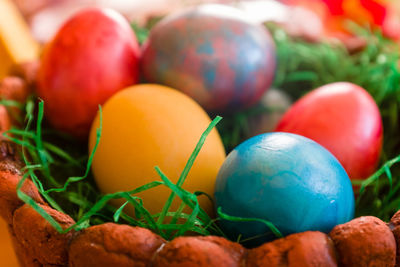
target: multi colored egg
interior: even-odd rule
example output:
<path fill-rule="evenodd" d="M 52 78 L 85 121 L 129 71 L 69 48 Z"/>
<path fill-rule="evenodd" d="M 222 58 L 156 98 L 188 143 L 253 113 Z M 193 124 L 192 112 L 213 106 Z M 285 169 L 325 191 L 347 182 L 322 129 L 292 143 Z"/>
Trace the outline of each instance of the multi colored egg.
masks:
<path fill-rule="evenodd" d="M 375 171 L 380 158 L 380 153 L 382 148 L 383 132 L 383 127 L 379 109 L 373 98 L 362 88 L 354 84 L 346 82 L 340 82 L 326 85 L 311 91 L 296 102 L 284 115 L 274 131 L 295 133 L 310 138 L 328 149 L 342 164 L 351 179 L 365 179 Z"/>
<path fill-rule="evenodd" d="M 238 217 L 263 219 L 272 222 L 284 235 L 311 230 L 329 232 L 335 225 L 347 222 L 353 218 L 354 210 L 354 197 L 350 180 L 344 169 L 332 154 L 314 141 L 298 135 L 287 133 L 266 133 L 249 139 L 238 146 L 228 155 L 220 170 L 216 181 L 215 192 L 216 207 L 220 207 L 222 212 L 229 215 Z M 242 239 L 253 238 L 251 244 L 258 244 L 275 237 L 268 226 L 260 222 L 240 222 L 221 220 L 221 227 L 231 238 L 236 239 L 240 236 Z"/>
<path fill-rule="evenodd" d="M 172 182 L 176 183 L 199 139 L 211 121 L 205 111 L 193 100 L 179 91 L 164 86 L 151 84 L 143 84 L 130 87 L 117 93 L 105 103 L 102 114 L 103 119 L 101 139 L 93 161 L 92 168 L 95 180 L 100 190 L 104 193 L 112 193 L 132 190 L 151 182 L 162 180 L 153 167 L 158 166 L 168 177 Z M 213 196 L 216 176 L 225 158 L 225 151 L 218 132 L 214 129 L 207 138 L 182 187 L 192 192 L 201 191 Z M 159 186 L 134 195 L 143 199 L 143 205 L 151 214 L 160 213 L 172 191 L 165 186 Z M 91 152 L 96 142 L 96 130 L 99 125 L 99 115 L 92 125 L 89 142 Z M 212 202 L 205 196 L 199 196 L 200 205 L 211 215 L 213 208 Z M 177 200 L 171 208 L 175 210 L 179 203 Z"/>
<path fill-rule="evenodd" d="M 148 39 L 144 46 L 142 61 L 142 67 L 145 78 L 150 82 L 162 84 L 178 89 L 193 98 L 209 112 L 230 112 L 248 107 L 257 102 L 262 95 L 271 85 L 275 71 L 276 60 L 274 43 L 268 31 L 261 25 L 255 24 L 243 13 L 235 8 L 221 5 L 204 5 L 167 17 L 156 25 L 152 30 Z"/>

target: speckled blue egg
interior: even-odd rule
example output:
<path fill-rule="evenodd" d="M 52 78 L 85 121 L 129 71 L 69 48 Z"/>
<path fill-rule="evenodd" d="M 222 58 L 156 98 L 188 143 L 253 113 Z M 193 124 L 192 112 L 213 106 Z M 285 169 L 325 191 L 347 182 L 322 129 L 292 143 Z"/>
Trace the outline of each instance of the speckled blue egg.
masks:
<path fill-rule="evenodd" d="M 247 140 L 234 149 L 227 157 L 219 172 L 216 182 L 215 192 L 216 208 L 220 207 L 223 213 L 234 216 L 249 218 L 260 218 L 272 222 L 284 235 L 311 230 L 329 232 L 335 225 L 344 223 L 352 219 L 354 215 L 354 197 L 351 182 L 344 169 L 335 157 L 327 150 L 315 142 L 307 138 L 293 134 L 276 132 L 259 135 Z M 236 239 L 239 235 L 243 239 L 260 236 L 252 240 L 251 244 L 257 244 L 273 239 L 274 235 L 265 224 L 258 222 L 236 222 L 221 220 L 221 227 L 231 238 Z"/>
<path fill-rule="evenodd" d="M 232 112 L 255 104 L 272 83 L 276 65 L 275 45 L 268 31 L 264 26 L 254 23 L 241 11 L 232 7 L 214 4 L 195 7 L 167 17 L 153 27 L 147 41 L 144 45 L 142 57 L 142 69 L 145 79 L 149 82 L 162 84 L 179 90 L 192 97 L 208 111 L 221 113 Z"/>

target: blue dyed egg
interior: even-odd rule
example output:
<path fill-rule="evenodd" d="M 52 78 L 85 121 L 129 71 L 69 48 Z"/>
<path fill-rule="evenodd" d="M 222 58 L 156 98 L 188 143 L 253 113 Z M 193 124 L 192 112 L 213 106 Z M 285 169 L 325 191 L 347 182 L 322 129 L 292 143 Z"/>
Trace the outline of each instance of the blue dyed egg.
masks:
<path fill-rule="evenodd" d="M 311 230 L 321 231 L 327 233 L 336 225 L 344 223 L 352 219 L 354 215 L 354 197 L 351 182 L 344 169 L 333 155 L 327 150 L 312 140 L 298 135 L 286 133 L 269 133 L 256 136 L 244 142 L 234 149 L 227 157 L 219 172 L 216 182 L 215 193 L 216 206 L 221 208 L 223 213 L 234 216 L 240 217 L 265 219 L 273 223 L 284 235 Z M 230 237 L 236 239 L 240 234 L 243 239 L 261 235 L 251 243 L 256 244 L 273 239 L 274 235 L 265 224 L 258 222 L 234 222 L 223 220 L 220 225 Z"/>
<path fill-rule="evenodd" d="M 148 39 L 144 46 L 142 58 L 142 68 L 145 79 L 149 82 L 163 84 L 182 91 L 193 98 L 209 112 L 232 112 L 255 104 L 270 86 L 274 77 L 276 63 L 274 42 L 266 28 L 258 24 L 253 23 L 245 14 L 236 8 L 220 5 L 202 5 L 165 18 L 156 25 L 151 31 Z"/>

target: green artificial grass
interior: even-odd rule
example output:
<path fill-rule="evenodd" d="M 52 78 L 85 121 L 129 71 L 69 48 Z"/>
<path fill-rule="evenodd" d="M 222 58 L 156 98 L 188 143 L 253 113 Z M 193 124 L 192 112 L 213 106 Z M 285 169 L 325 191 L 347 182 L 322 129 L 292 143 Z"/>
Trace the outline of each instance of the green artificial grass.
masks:
<path fill-rule="evenodd" d="M 222 219 L 234 221 L 262 220 L 235 217 L 225 214 L 219 208 L 217 220 L 210 218 L 199 205 L 197 198 L 203 192 L 187 192 L 182 186 L 208 134 L 217 126 L 228 152 L 249 136 L 248 122 L 250 117 L 272 111 L 258 106 L 227 116 L 221 122 L 221 117 L 216 117 L 202 135 L 179 178 L 175 185 L 156 165 L 155 170 L 161 178 L 130 191 L 104 195 L 97 190 L 90 169 L 94 154 L 98 143 L 101 138 L 101 122 L 97 134 L 97 144 L 89 156 L 84 144 L 51 129 L 43 120 L 45 103 L 31 98 L 22 106 L 11 101 L 1 103 L 7 106 L 24 108 L 26 112 L 25 128 L 13 128 L 3 135 L 22 147 L 22 158 L 25 164 L 24 174 L 17 191 L 19 198 L 33 207 L 60 232 L 66 232 L 72 229 L 77 230 L 105 222 L 125 223 L 150 229 L 167 240 L 189 233 L 196 233 L 202 235 L 225 235 L 215 221 Z M 397 164 L 400 160 L 400 131 L 398 121 L 400 94 L 399 52 L 398 45 L 384 38 L 378 33 L 360 31 L 360 35 L 367 39 L 367 46 L 362 50 L 351 54 L 341 44 L 319 43 L 310 43 L 300 39 L 290 37 L 280 28 L 270 23 L 269 28 L 276 44 L 278 64 L 273 86 L 287 92 L 293 99 L 297 99 L 309 91 L 322 85 L 338 81 L 348 81 L 360 85 L 368 91 L 376 101 L 380 109 L 384 126 L 384 145 L 379 170 L 365 181 L 352 181 L 360 187 L 357 200 L 356 215 L 374 215 L 387 221 L 400 207 L 400 169 Z M 69 214 L 76 222 L 72 227 L 63 230 L 60 225 L 29 197 L 20 190 L 24 180 L 30 177 L 48 203 L 57 210 Z M 139 197 L 135 196 L 138 192 L 165 185 L 172 192 L 161 213 L 150 214 Z M 140 42 L 144 42 L 149 34 L 149 29 L 132 26 L 139 34 Z M 119 207 L 109 206 L 109 200 L 122 198 L 126 201 Z M 269 222 L 263 221 L 277 237 L 281 236 L 279 229 Z M 181 199 L 181 205 L 175 210 L 171 210 L 171 203 L 176 198 Z M 135 208 L 135 215 L 126 213 L 123 209 L 129 204 Z"/>
<path fill-rule="evenodd" d="M 90 170 L 94 155 L 101 138 L 102 122 L 102 110 L 99 106 L 100 125 L 96 133 L 96 143 L 87 160 L 85 167 L 64 149 L 43 140 L 43 130 L 44 102 L 40 101 L 36 104 L 33 98 L 25 104 L 26 116 L 26 125 L 24 129 L 14 128 L 4 133 L 5 137 L 21 146 L 21 156 L 25 164 L 23 176 L 17 187 L 17 194 L 20 199 L 31 206 L 57 230 L 61 233 L 65 233 L 71 230 L 80 230 L 96 224 L 107 222 L 125 223 L 149 229 L 168 240 L 190 233 L 196 233 L 202 235 L 216 235 L 225 236 L 216 223 L 217 219 L 213 219 L 200 207 L 197 197 L 205 193 L 199 192 L 187 192 L 182 187 L 208 135 L 215 126 L 223 119 L 218 116 L 213 120 L 201 136 L 179 178 L 175 185 L 162 171 L 159 167 L 155 166 L 155 170 L 160 175 L 160 180 L 151 182 L 129 191 L 103 195 L 95 187 Z M 20 189 L 27 178 L 32 180 L 45 200 L 56 210 L 69 214 L 77 222 L 66 230 L 32 199 Z M 159 186 L 166 186 L 171 192 L 161 212 L 156 214 L 151 214 L 146 208 L 142 200 L 134 194 L 153 188 Z M 109 206 L 109 201 L 114 199 L 124 199 L 125 203 L 119 207 Z M 177 210 L 171 210 L 171 204 L 177 196 L 182 202 Z M 281 236 L 279 232 L 270 222 L 262 220 L 276 235 Z M 71 169 L 76 172 L 83 171 L 83 176 L 66 176 Z M 134 207 L 134 214 L 125 213 L 124 208 L 129 204 Z M 73 140 L 64 139 L 62 143 L 74 146 Z M 235 218 L 233 220 L 252 221 L 261 221 L 257 219 Z M 229 215 L 219 212 L 226 219 L 230 219 Z M 56 133 L 57 140 L 63 137 Z M 35 105 L 37 110 L 35 115 Z"/>
<path fill-rule="evenodd" d="M 343 81 L 351 82 L 365 88 L 375 100 L 380 110 L 384 128 L 383 148 L 380 161 L 380 169 L 364 181 L 352 181 L 354 185 L 359 185 L 359 193 L 357 191 L 356 216 L 369 215 L 376 216 L 384 220 L 389 220 L 394 213 L 400 209 L 400 168 L 397 164 L 400 160 L 400 126 L 399 122 L 400 106 L 400 74 L 399 65 L 400 53 L 399 44 L 385 38 L 378 32 L 371 32 L 365 29 L 356 28 L 357 35 L 366 40 L 366 46 L 360 51 L 350 53 L 343 44 L 329 42 L 311 43 L 301 39 L 290 37 L 284 30 L 273 24 L 267 24 L 266 27 L 270 30 L 275 42 L 278 63 L 273 86 L 285 92 L 295 100 L 312 90 L 326 84 Z M 255 114 L 272 112 L 259 106 L 248 109 L 224 118 L 218 129 L 228 150 L 232 149 L 239 143 L 245 140 L 249 135 L 248 121 Z"/>

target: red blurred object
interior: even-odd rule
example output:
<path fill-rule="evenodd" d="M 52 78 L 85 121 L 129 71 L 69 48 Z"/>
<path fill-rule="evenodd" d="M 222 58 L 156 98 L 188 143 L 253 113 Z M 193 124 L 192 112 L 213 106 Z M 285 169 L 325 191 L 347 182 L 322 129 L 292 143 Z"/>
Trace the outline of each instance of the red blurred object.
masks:
<path fill-rule="evenodd" d="M 325 28 L 325 35 L 329 37 L 336 37 L 342 40 L 345 40 L 353 35 L 348 31 L 348 21 L 352 21 L 362 26 L 367 26 L 373 29 L 381 29 L 384 35 L 395 40 L 400 40 L 400 1 L 380 0 L 316 0 L 312 1 L 306 0 L 285 0 L 286 4 L 305 7 L 313 11 L 320 16 L 323 21 Z"/>
<path fill-rule="evenodd" d="M 326 85 L 312 91 L 301 98 L 287 111 L 279 123 L 275 131 L 294 133 L 310 138 L 326 148 L 336 157 L 343 166 L 351 179 L 361 179 L 366 178 L 374 172 L 378 163 L 382 146 L 383 128 L 379 110 L 373 98 L 362 88 L 354 84 L 346 82 L 339 82 Z"/>

